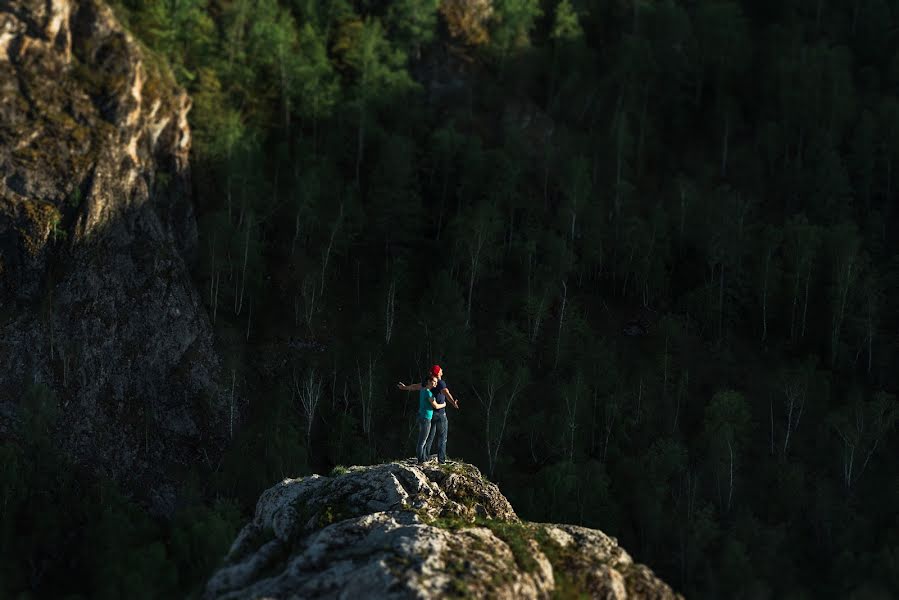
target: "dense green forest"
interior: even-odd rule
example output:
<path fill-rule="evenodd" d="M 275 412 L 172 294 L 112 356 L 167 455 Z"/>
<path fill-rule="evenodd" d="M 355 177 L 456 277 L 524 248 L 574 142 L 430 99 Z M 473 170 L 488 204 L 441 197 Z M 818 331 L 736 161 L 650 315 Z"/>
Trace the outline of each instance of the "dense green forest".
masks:
<path fill-rule="evenodd" d="M 194 272 L 225 360 L 222 385 L 235 401 L 232 443 L 219 466 L 179 475 L 190 501 L 171 523 L 157 523 L 107 482 L 88 484 L 48 444 L 48 390 L 30 391 L 29 446 L 0 448 L 3 507 L 29 505 L 34 522 L 0 518 L 0 596 L 26 590 L 37 577 L 46 597 L 162 597 L 197 593 L 263 490 L 284 477 L 413 455 L 415 395 L 396 390 L 396 381 L 416 381 L 437 361 L 462 408 L 450 411 L 449 455 L 479 465 L 527 520 L 576 523 L 603 530 L 688 598 L 886 598 L 899 596 L 899 493 L 896 389 L 899 381 L 899 256 L 896 239 L 899 154 L 899 4 L 882 0 L 396 0 L 121 0 L 114 7 L 123 20 L 192 95 L 192 174 L 201 237 Z"/>

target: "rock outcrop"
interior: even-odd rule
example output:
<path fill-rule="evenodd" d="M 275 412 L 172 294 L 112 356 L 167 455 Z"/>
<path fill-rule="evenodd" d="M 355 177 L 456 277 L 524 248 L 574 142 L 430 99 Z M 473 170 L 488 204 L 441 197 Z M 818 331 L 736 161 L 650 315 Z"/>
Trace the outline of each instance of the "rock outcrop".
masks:
<path fill-rule="evenodd" d="M 534 598 L 569 597 L 665 599 L 681 598 L 646 567 L 635 563 L 616 541 L 599 531 L 577 526 L 522 522 L 496 485 L 484 479 L 478 469 L 465 463 L 415 465 L 411 460 L 366 467 L 352 467 L 330 475 L 285 480 L 261 494 L 254 519 L 239 533 L 222 566 L 207 583 L 206 599 L 298 598 Z"/>
<path fill-rule="evenodd" d="M 190 199 L 188 96 L 119 23 L 110 8 L 99 0 L 8 0 L 0 4 L 0 365 L 0 437 L 12 434 L 21 415 L 21 401 L 27 389 L 39 383 L 54 391 L 58 406 L 55 432 L 59 446 L 76 460 L 148 493 L 158 511 L 171 509 L 172 491 L 163 474 L 174 463 L 190 463 L 205 453 L 213 458 L 224 427 L 216 381 L 218 366 L 209 322 L 188 274 L 187 263 L 197 248 L 196 224 Z"/>

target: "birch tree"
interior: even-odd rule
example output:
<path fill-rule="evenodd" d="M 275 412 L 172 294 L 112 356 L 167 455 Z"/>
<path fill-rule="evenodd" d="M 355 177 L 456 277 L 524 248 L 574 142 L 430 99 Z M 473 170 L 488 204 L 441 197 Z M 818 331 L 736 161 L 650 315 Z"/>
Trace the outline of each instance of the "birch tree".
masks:
<path fill-rule="evenodd" d="M 295 397 L 299 400 L 301 409 L 305 418 L 306 428 L 306 442 L 308 451 L 311 452 L 311 433 L 316 411 L 320 402 L 322 393 L 322 378 L 318 376 L 314 368 L 309 370 L 302 376 L 298 375 L 295 369 L 292 374 L 293 386 Z"/>
<path fill-rule="evenodd" d="M 475 283 L 483 268 L 485 262 L 493 256 L 493 244 L 500 227 L 500 220 L 495 206 L 487 202 L 481 202 L 464 214 L 457 224 L 458 232 L 462 236 L 461 244 L 464 249 L 468 273 L 468 289 L 465 328 L 469 329 L 471 321 L 471 312 Z"/>
<path fill-rule="evenodd" d="M 761 317 L 762 325 L 761 340 L 763 343 L 767 340 L 768 332 L 768 306 L 769 288 L 773 279 L 776 279 L 777 267 L 775 263 L 775 257 L 781 243 L 781 231 L 777 228 L 767 224 L 762 231 L 762 273 L 761 296 Z"/>
<path fill-rule="evenodd" d="M 833 253 L 833 276 L 831 329 L 830 344 L 831 348 L 830 361 L 831 365 L 835 365 L 838 356 L 842 329 L 850 298 L 850 293 L 854 288 L 858 275 L 858 266 L 860 242 L 856 228 L 854 224 L 844 223 L 834 228 L 831 233 L 831 246 Z"/>
<path fill-rule="evenodd" d="M 561 346 L 561 342 L 563 331 L 563 327 L 565 320 L 565 311 L 568 298 L 568 289 L 567 282 L 563 280 L 561 283 L 562 289 L 562 296 L 560 300 L 559 322 L 557 335 L 554 368 L 558 367 Z"/>
<path fill-rule="evenodd" d="M 808 368 L 799 370 L 791 370 L 782 372 L 780 378 L 780 391 L 783 403 L 783 442 L 781 450 L 783 457 L 787 456 L 792 437 L 798 429 L 808 396 Z M 814 372 L 814 366 L 810 364 L 812 373 Z M 772 444 L 774 438 L 772 430 Z"/>
<path fill-rule="evenodd" d="M 502 364 L 497 361 L 491 361 L 486 370 L 485 386 L 483 392 L 473 385 L 472 389 L 485 412 L 484 421 L 485 430 L 484 435 L 489 477 L 493 478 L 499 458 L 499 454 L 504 440 L 508 418 L 514 404 L 527 381 L 527 373 L 522 367 L 513 374 L 507 371 Z"/>
<path fill-rule="evenodd" d="M 369 455 L 370 458 L 374 456 L 373 437 L 372 426 L 374 406 L 374 368 L 375 364 L 373 359 L 370 354 L 367 360 L 367 364 L 363 366 L 357 362 L 357 386 L 356 391 L 360 407 L 362 429 L 367 439 Z"/>
<path fill-rule="evenodd" d="M 567 459 L 570 463 L 574 463 L 576 433 L 578 426 L 578 409 L 580 402 L 580 398 L 583 392 L 582 379 L 579 372 L 574 381 L 563 388 L 563 393 L 565 409 L 565 430 L 567 438 Z"/>
<path fill-rule="evenodd" d="M 899 406 L 894 395 L 879 391 L 871 400 L 865 401 L 857 395 L 846 408 L 837 411 L 829 416 L 829 423 L 840 441 L 841 480 L 847 491 L 851 491 L 852 487 L 863 474 L 884 438 L 888 434 L 893 430 L 899 418 Z"/>
<path fill-rule="evenodd" d="M 814 225 L 810 225 L 807 218 L 803 213 L 789 220 L 785 234 L 785 254 L 791 270 L 792 286 L 790 317 L 790 339 L 795 340 L 804 337 L 806 326 L 807 313 L 811 279 L 818 252 L 821 237 L 820 228 Z"/>
<path fill-rule="evenodd" d="M 749 410 L 743 395 L 735 391 L 729 390 L 716 393 L 705 410 L 704 434 L 709 445 L 710 456 L 717 483 L 720 509 L 724 512 L 729 512 L 732 506 L 736 485 L 736 472 L 741 451 L 749 430 L 750 417 Z"/>

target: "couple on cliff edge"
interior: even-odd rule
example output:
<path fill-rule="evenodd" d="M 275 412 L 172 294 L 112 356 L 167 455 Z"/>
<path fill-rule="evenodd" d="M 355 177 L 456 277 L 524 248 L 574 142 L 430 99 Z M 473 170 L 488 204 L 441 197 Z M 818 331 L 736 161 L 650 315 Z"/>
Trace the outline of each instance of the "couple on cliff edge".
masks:
<path fill-rule="evenodd" d="M 438 444 L 437 451 L 438 463 L 442 464 L 446 463 L 446 446 L 448 431 L 448 422 L 446 414 L 446 408 L 447 402 L 458 410 L 459 406 L 458 400 L 454 398 L 442 377 L 443 371 L 439 364 L 431 367 L 428 377 L 421 383 L 411 384 L 398 383 L 398 388 L 407 391 L 419 391 L 419 398 L 418 423 L 419 433 L 416 448 L 418 464 L 423 464 L 430 454 L 435 438 Z"/>

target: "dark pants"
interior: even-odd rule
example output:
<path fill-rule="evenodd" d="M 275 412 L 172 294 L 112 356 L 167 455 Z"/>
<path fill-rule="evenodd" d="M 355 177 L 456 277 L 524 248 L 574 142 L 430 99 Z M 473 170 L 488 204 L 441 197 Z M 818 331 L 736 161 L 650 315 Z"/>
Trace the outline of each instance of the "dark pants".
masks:
<path fill-rule="evenodd" d="M 446 459 L 446 446 L 448 434 L 448 420 L 445 412 L 434 412 L 426 446 L 428 450 L 427 455 L 429 456 L 433 450 L 433 446 L 435 441 L 437 442 L 437 448 L 438 462 L 443 463 Z"/>
<path fill-rule="evenodd" d="M 429 434 L 433 429 L 431 420 L 423 417 L 418 417 L 418 422 L 419 430 L 418 439 L 416 447 L 416 454 L 419 464 L 424 463 L 427 458 L 426 450 Z"/>

